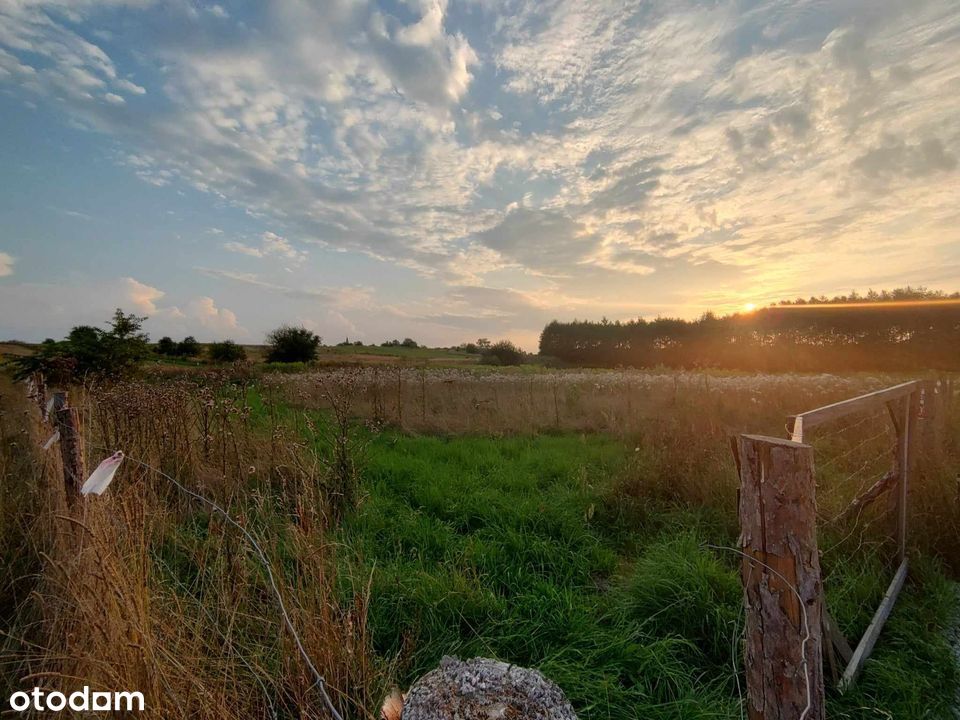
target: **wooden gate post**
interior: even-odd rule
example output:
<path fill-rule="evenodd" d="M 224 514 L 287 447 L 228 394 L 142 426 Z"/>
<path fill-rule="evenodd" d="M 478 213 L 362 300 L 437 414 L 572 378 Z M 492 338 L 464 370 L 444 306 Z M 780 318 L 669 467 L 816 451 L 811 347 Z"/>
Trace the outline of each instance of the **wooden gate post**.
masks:
<path fill-rule="evenodd" d="M 742 573 L 746 610 L 746 649 L 747 709 L 750 720 L 822 720 L 824 716 L 824 684 L 823 677 L 821 575 L 816 537 L 816 511 L 813 450 L 809 445 L 771 437 L 740 434 L 735 445 L 740 481 L 739 516 L 741 529 Z"/>
<path fill-rule="evenodd" d="M 66 392 L 56 392 L 54 396 L 52 419 L 60 437 L 59 442 L 63 468 L 65 490 L 68 503 L 72 504 L 77 497 L 85 476 L 84 448 L 78 409 L 69 406 Z"/>

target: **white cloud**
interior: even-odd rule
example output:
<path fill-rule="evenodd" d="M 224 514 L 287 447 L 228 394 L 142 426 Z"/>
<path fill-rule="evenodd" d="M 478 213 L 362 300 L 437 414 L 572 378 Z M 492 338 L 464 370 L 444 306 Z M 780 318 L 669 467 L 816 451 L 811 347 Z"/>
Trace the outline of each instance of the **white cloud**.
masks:
<path fill-rule="evenodd" d="M 236 314 L 230 309 L 220 306 L 209 295 L 187 299 L 183 305 L 165 303 L 167 292 L 132 278 L 74 280 L 54 284 L 40 283 L 7 283 L 0 285 L 0 307 L 19 309 L 16 313 L 0 314 L 0 337 L 38 340 L 44 337 L 62 337 L 75 325 L 85 324 L 102 326 L 117 307 L 149 317 L 144 327 L 153 337 L 193 335 L 202 339 L 220 339 L 226 337 L 246 337 L 250 332 L 240 324 Z"/>
<path fill-rule="evenodd" d="M 305 260 L 308 254 L 304 251 L 298 250 L 286 239 L 272 232 L 268 231 L 262 234 L 258 245 L 251 245 L 235 241 L 228 241 L 222 246 L 227 250 L 259 258 L 274 256 L 299 264 Z"/>
<path fill-rule="evenodd" d="M 239 325 L 236 314 L 230 309 L 217 306 L 213 298 L 206 296 L 190 299 L 182 309 L 175 305 L 161 306 L 157 304 L 166 296 L 165 292 L 131 278 L 126 278 L 127 298 L 137 311 L 146 315 L 153 320 L 153 325 L 165 328 L 175 328 L 187 332 L 198 329 L 207 337 L 221 337 L 225 334 L 238 333 L 245 335 L 247 331 Z"/>
<path fill-rule="evenodd" d="M 127 287 L 127 298 L 133 305 L 138 312 L 149 314 L 153 314 L 157 312 L 157 307 L 156 302 L 165 296 L 164 292 L 156 288 L 140 282 L 133 278 L 129 277 L 124 279 Z"/>
<path fill-rule="evenodd" d="M 213 4 L 205 8 L 207 12 L 216 17 L 222 19 L 226 19 L 230 17 L 229 12 L 221 5 L 217 4 Z"/>
<path fill-rule="evenodd" d="M 236 314 L 227 308 L 217 307 L 212 297 L 202 297 L 191 301 L 187 306 L 185 314 L 188 318 L 195 318 L 204 328 L 221 333 L 238 331 L 239 327 Z"/>
<path fill-rule="evenodd" d="M 0 277 L 12 276 L 13 272 L 13 266 L 16 261 L 14 257 L 9 254 L 4 252 L 0 252 Z"/>

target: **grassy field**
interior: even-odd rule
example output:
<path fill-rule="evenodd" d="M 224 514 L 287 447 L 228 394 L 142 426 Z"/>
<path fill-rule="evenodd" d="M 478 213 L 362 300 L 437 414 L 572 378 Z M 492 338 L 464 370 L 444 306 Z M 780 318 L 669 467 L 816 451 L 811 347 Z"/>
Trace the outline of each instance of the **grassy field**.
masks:
<path fill-rule="evenodd" d="M 33 352 L 31 344 L 16 342 L 0 342 L 0 358 L 5 357 L 13 357 L 27 355 Z"/>
<path fill-rule="evenodd" d="M 365 491 L 369 495 L 338 536 L 346 549 L 353 588 L 372 578 L 369 621 L 375 653 L 395 660 L 395 677 L 403 686 L 433 667 L 444 654 L 492 656 L 541 669 L 562 686 L 583 718 L 736 718 L 743 618 L 736 556 L 706 546 L 737 546 L 732 508 L 685 506 L 632 496 L 626 488 L 656 480 L 645 476 L 657 462 L 608 437 L 566 435 L 509 439 L 412 437 L 386 432 L 371 446 Z M 947 626 L 954 595 L 937 563 L 921 563 L 863 683 L 849 696 L 831 695 L 831 717 L 946 717 L 951 693 L 942 691 L 957 680 L 946 643 L 935 629 Z M 839 557 L 826 570 L 835 575 L 827 596 L 842 626 L 861 634 L 886 587 L 882 552 Z"/>
<path fill-rule="evenodd" d="M 434 365 L 455 366 L 477 364 L 480 356 L 456 350 L 441 348 L 365 345 L 320 346 L 316 365 L 417 363 Z M 159 356 L 150 359 L 147 363 L 184 367 L 197 367 L 208 364 L 207 358 L 209 343 L 200 343 L 201 353 L 197 358 L 182 358 Z M 0 358 L 7 356 L 11 357 L 30 354 L 33 344 L 17 342 L 0 342 Z M 243 347 L 248 360 L 256 364 L 265 364 L 269 346 L 250 344 Z"/>
<path fill-rule="evenodd" d="M 389 686 L 406 687 L 446 654 L 491 656 L 540 669 L 566 691 L 581 718 L 740 718 L 743 617 L 736 555 L 720 548 L 737 546 L 736 479 L 726 437 L 742 430 L 781 432 L 784 414 L 888 383 L 891 378 L 660 373 L 494 373 L 370 369 L 301 375 L 162 377 L 91 390 L 83 401 L 91 461 L 116 447 L 222 503 L 264 545 L 308 650 L 349 717 L 372 717 Z M 321 704 L 283 629 L 257 560 L 232 529 L 176 490 L 153 470 L 128 462 L 106 495 L 80 508 L 67 509 L 53 463 L 32 450 L 43 438 L 19 391 L 2 387 L 4 436 L 1 471 L 8 491 L 0 499 L 3 636 L 0 674 L 12 688 L 29 673 L 46 673 L 56 687 L 84 677 L 92 684 L 144 688 L 155 717 L 325 717 Z M 912 575 L 859 685 L 845 697 L 828 690 L 830 718 L 947 718 L 959 675 L 943 633 L 957 604 L 947 578 L 958 557 L 953 481 L 957 432 L 952 424 L 942 454 L 917 478 Z M 879 523 L 822 531 L 827 601 L 848 638 L 863 632 L 889 580 L 890 542 Z M 823 468 L 822 483 L 848 484 L 854 455 Z M 854 441 L 841 433 L 821 443 L 822 456 L 841 458 Z M 845 431 L 868 439 L 874 432 L 865 425 Z"/>

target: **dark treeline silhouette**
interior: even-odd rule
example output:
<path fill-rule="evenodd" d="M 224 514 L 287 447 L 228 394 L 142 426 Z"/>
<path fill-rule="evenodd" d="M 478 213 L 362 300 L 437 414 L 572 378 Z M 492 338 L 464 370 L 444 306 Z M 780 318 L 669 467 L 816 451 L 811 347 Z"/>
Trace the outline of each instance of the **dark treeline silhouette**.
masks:
<path fill-rule="evenodd" d="M 960 369 L 960 294 L 909 287 L 898 290 L 788 301 L 749 312 L 720 317 L 708 312 L 696 321 L 662 318 L 649 321 L 639 319 L 626 322 L 594 321 L 552 322 L 541 332 L 540 353 L 576 365 L 605 367 L 618 366 L 650 367 L 660 365 L 681 368 L 707 367 L 767 371 L 799 371 Z"/>

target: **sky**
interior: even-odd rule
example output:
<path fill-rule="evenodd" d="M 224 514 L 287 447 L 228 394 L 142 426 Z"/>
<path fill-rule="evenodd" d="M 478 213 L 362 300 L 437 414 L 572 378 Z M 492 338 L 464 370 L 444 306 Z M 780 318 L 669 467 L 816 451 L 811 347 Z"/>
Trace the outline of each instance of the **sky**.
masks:
<path fill-rule="evenodd" d="M 280 323 L 303 324 L 332 344 L 346 338 L 371 342 L 407 337 L 442 347 L 483 337 L 508 338 L 531 350 L 549 320 L 691 317 L 787 298 L 914 285 L 960 290 L 960 4 L 953 0 L 626 1 L 622 0 L 285 0 L 238 2 L 119 0 L 0 0 L 0 339 L 60 337 L 76 324 L 102 324 L 117 307 L 146 316 L 149 334 L 257 343 Z"/>

